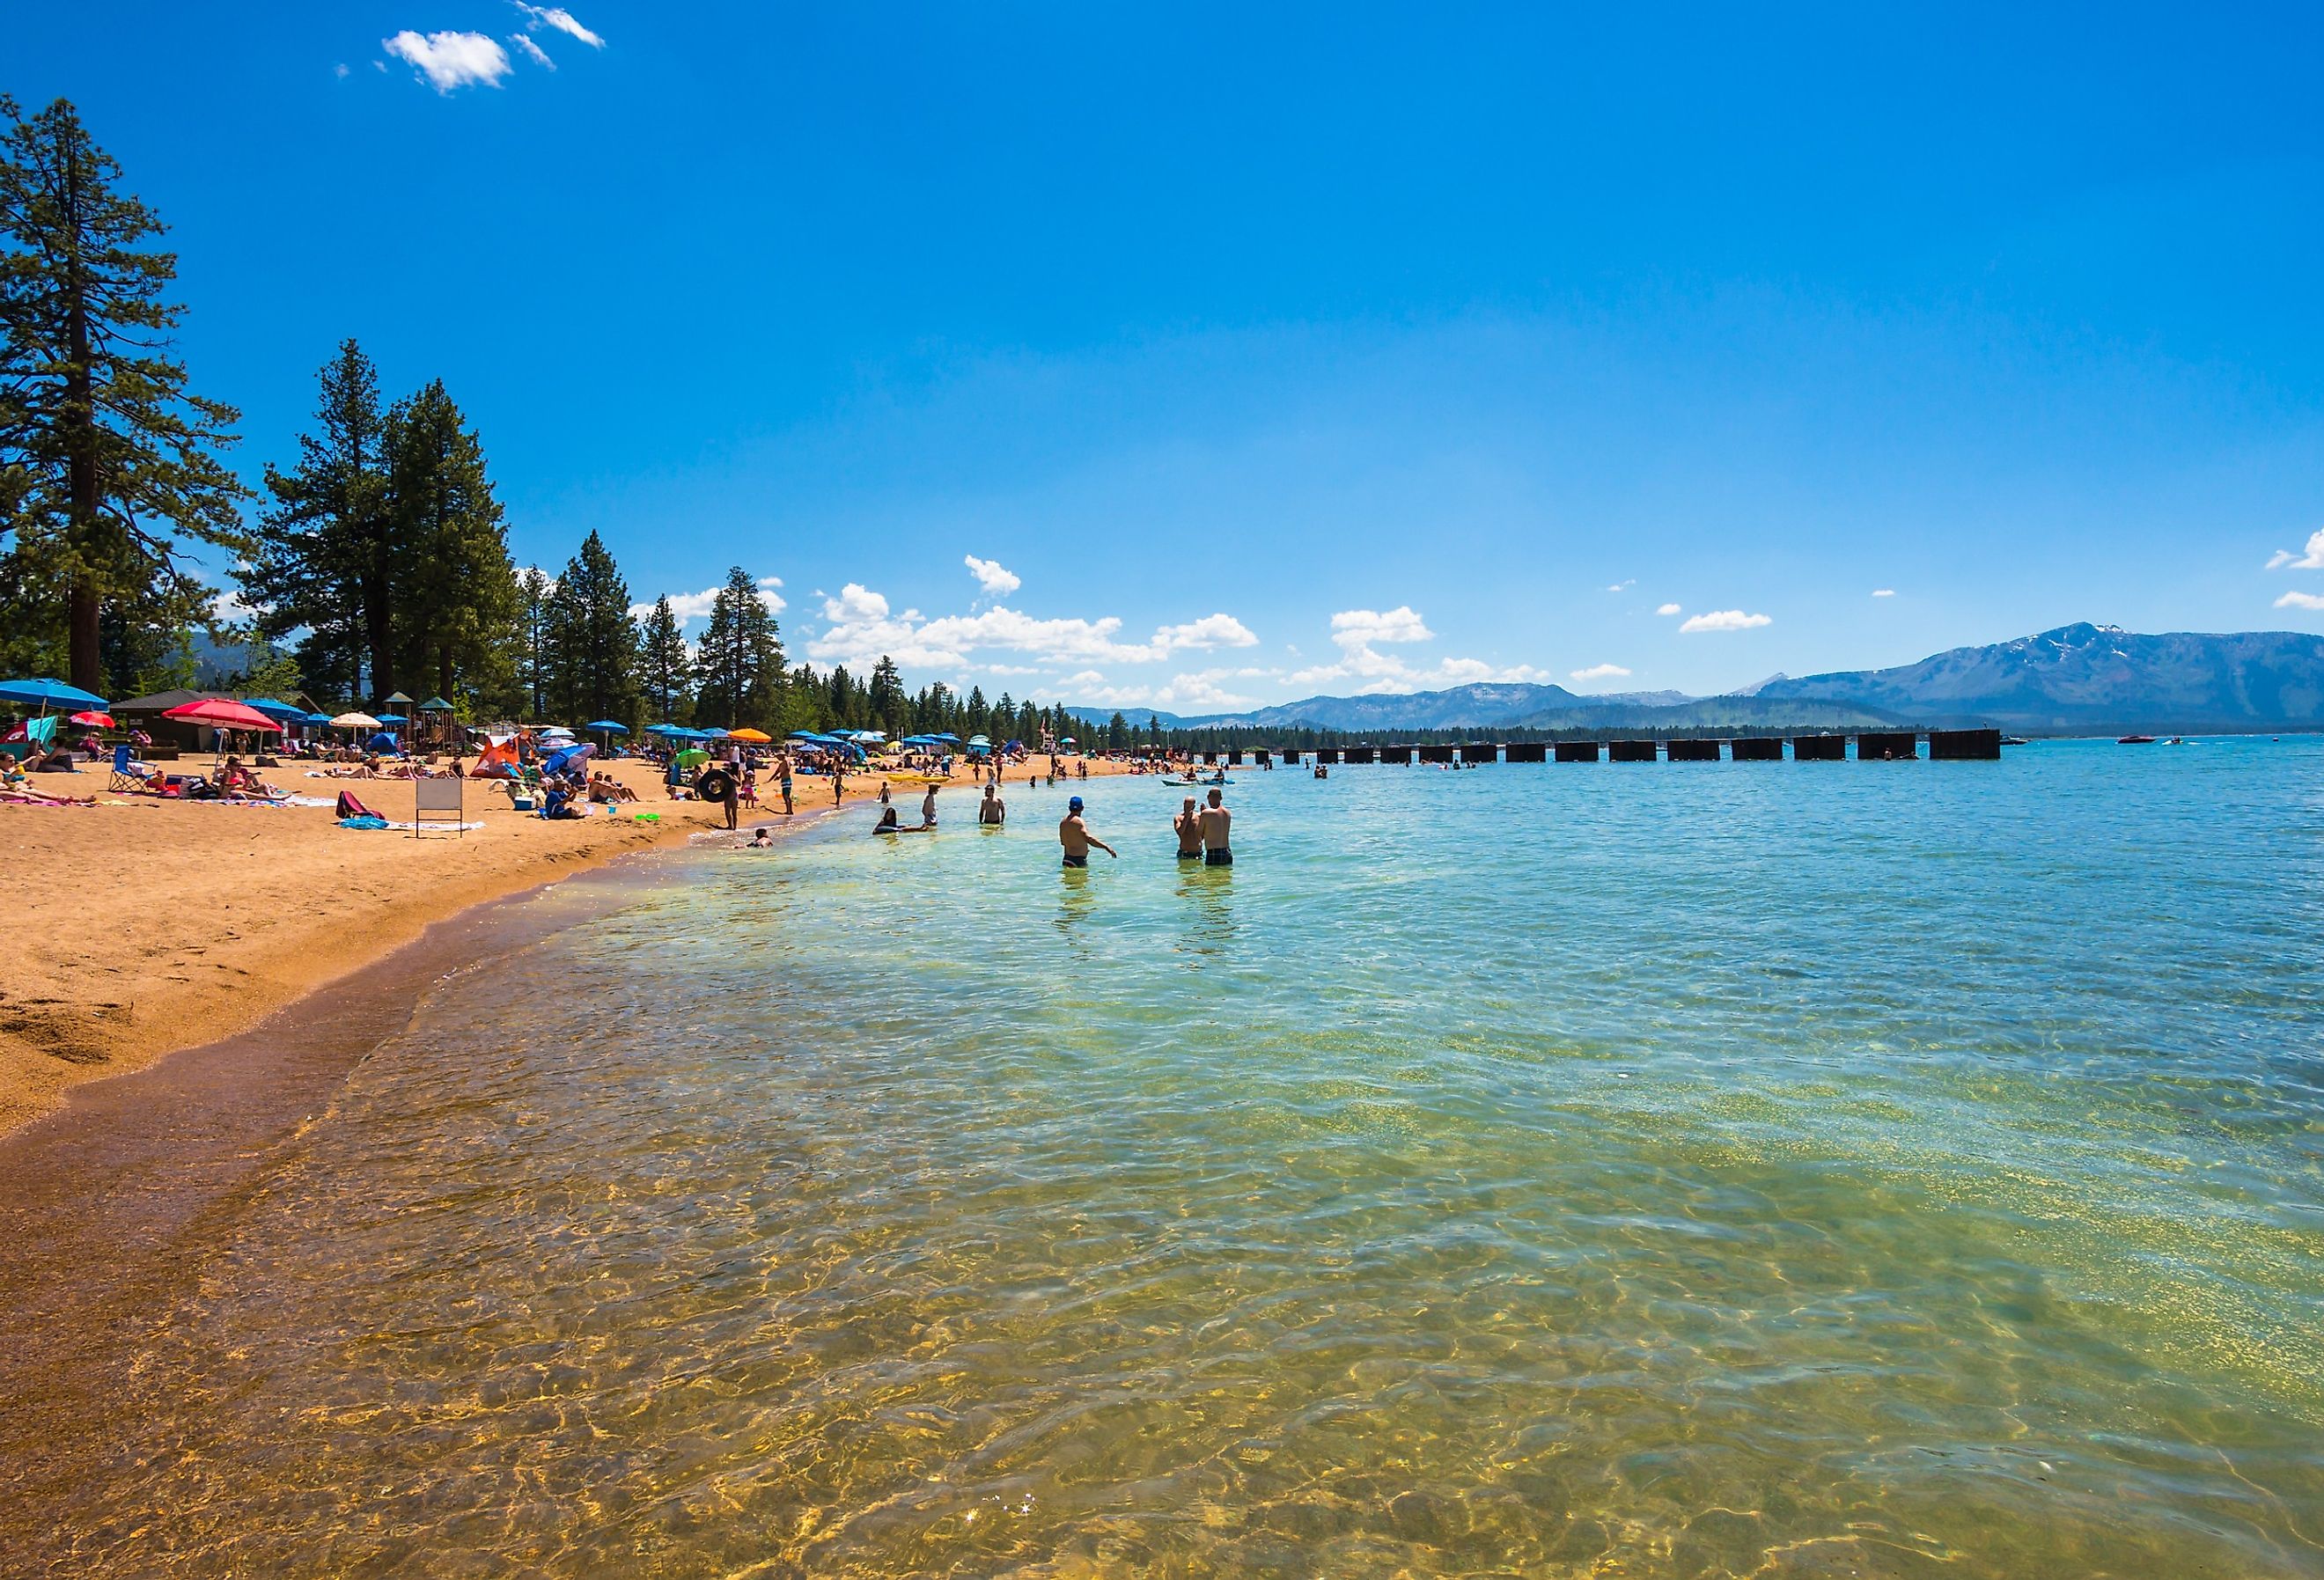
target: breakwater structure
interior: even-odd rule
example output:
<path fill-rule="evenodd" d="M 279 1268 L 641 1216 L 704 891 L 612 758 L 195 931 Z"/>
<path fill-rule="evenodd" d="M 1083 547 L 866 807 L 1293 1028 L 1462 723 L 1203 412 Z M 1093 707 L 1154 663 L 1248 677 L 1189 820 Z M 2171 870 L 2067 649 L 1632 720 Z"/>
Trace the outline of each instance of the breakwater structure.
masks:
<path fill-rule="evenodd" d="M 1998 728 L 1917 731 L 1905 730 L 1777 736 L 1634 738 L 1577 741 L 1406 744 L 1356 744 L 1318 749 L 1275 748 L 1272 757 L 1289 765 L 1302 762 L 1406 765 L 1571 762 L 1783 762 L 1787 754 L 1794 762 L 1895 762 L 1921 760 L 1923 736 L 1931 761 L 1993 761 L 2001 758 L 2002 737 Z M 1204 762 L 1218 762 L 1221 753 L 1204 753 Z M 1227 760 L 1240 763 L 1242 753 L 1234 752 Z M 1269 753 L 1255 753 L 1263 762 Z"/>

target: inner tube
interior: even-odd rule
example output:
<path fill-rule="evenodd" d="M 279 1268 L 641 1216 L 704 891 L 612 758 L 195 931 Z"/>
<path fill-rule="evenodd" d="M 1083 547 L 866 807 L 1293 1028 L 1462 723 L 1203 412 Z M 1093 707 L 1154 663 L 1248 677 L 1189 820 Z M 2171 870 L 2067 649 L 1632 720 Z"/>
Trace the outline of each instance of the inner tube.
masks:
<path fill-rule="evenodd" d="M 697 777 L 694 787 L 698 796 L 706 801 L 723 802 L 734 783 L 731 775 L 724 768 L 706 768 Z"/>

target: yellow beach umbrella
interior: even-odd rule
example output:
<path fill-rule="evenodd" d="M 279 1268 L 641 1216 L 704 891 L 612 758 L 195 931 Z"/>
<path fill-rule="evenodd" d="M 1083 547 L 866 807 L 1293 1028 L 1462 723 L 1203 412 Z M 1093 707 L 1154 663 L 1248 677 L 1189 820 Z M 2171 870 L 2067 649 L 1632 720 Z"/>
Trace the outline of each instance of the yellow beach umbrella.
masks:
<path fill-rule="evenodd" d="M 767 734 L 752 728 L 743 728 L 731 731 L 727 738 L 751 744 L 770 744 L 773 738 Z"/>

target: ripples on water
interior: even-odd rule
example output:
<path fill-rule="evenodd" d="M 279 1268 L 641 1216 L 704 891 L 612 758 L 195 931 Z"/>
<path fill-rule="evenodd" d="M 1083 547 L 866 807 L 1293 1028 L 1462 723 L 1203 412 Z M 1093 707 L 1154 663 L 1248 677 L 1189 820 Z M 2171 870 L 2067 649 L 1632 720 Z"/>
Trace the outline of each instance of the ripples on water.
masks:
<path fill-rule="evenodd" d="M 77 1573 L 193 1575 L 2316 1575 L 2324 1556 L 2324 1191 L 2319 1191 L 2324 749 L 2254 742 L 2173 750 L 2040 744 L 1997 764 L 1570 766 L 1240 774 L 1236 869 L 1185 871 L 1168 859 L 1171 791 L 1119 781 L 1086 791 L 1126 860 L 1061 875 L 1050 830 L 1065 793 L 1013 790 L 1017 827 L 674 858 L 623 905 L 440 990 L 217 1227 L 199 1289 L 143 1365 L 128 1453 L 51 1528 Z"/>

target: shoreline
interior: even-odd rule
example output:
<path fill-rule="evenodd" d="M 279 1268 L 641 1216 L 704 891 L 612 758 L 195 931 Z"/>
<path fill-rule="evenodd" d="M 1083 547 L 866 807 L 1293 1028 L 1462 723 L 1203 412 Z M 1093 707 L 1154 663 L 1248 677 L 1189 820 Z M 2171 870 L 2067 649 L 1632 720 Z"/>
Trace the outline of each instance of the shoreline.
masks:
<path fill-rule="evenodd" d="M 320 1006 L 334 986 L 419 941 L 431 927 L 636 854 L 685 847 L 701 835 L 725 833 L 716 806 L 666 800 L 652 766 L 625 759 L 608 765 L 659 821 L 602 815 L 556 824 L 513 811 L 486 781 L 468 781 L 470 830 L 462 836 L 341 830 L 328 808 L 276 808 L 134 800 L 105 793 L 103 770 L 33 777 L 39 788 L 59 794 L 97 794 L 96 808 L 0 808 L 0 913 L 20 923 L 0 937 L 0 1145 L 64 1109 L 74 1093 L 248 1032 L 282 1012 Z M 829 802 L 827 781 L 805 780 L 797 815 L 744 808 L 741 831 L 764 824 L 783 836 L 875 799 L 884 775 L 852 779 L 844 802 Z M 411 818 L 410 781 L 305 779 L 303 764 L 288 763 L 265 776 L 292 795 L 324 796 L 346 788 L 393 821 Z M 978 793 L 962 779 L 949 785 L 953 799 Z M 897 786 L 893 798 L 907 808 L 918 787 Z"/>

